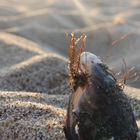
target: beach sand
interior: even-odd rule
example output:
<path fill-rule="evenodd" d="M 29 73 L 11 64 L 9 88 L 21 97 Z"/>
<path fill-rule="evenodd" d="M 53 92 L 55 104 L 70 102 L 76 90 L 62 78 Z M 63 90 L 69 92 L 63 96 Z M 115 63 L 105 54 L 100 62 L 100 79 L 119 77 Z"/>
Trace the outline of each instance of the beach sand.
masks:
<path fill-rule="evenodd" d="M 68 82 L 68 51 L 69 43 L 66 38 L 66 33 L 77 32 L 79 35 L 81 31 L 87 34 L 87 50 L 100 56 L 102 60 L 110 66 L 116 73 L 121 71 L 123 74 L 124 68 L 124 64 L 123 60 L 125 60 L 127 68 L 127 72 L 130 71 L 131 77 L 126 83 L 125 90 L 126 95 L 129 97 L 137 122 L 140 128 L 140 14 L 140 4 L 139 0 L 128 1 L 112 0 L 112 2 L 105 0 L 100 1 L 82 0 L 61 0 L 61 2 L 57 0 L 26 0 L 22 1 L 16 0 L 0 0 L 0 106 L 0 140 L 64 140 L 63 126 L 66 113 L 66 108 L 68 104 L 69 95 L 71 92 Z"/>

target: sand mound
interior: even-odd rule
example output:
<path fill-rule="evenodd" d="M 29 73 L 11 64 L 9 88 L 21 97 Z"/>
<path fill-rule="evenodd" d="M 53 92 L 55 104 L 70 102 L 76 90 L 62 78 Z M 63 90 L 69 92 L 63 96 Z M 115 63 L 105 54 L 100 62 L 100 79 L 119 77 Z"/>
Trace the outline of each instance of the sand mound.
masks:
<path fill-rule="evenodd" d="M 0 32 L 0 40 L 5 43 L 9 45 L 17 46 L 19 48 L 30 51 L 31 52 L 33 52 L 37 54 L 44 54 L 44 51 L 35 43 L 29 40 L 15 35 L 3 32 Z"/>
<path fill-rule="evenodd" d="M 28 49 L 22 48 L 19 46 L 17 45 L 19 44 L 15 44 L 8 42 L 8 43 L 4 41 L 4 40 L 0 38 L 0 68 L 1 70 L 6 68 L 10 68 L 11 66 L 21 62 L 32 57 L 32 56 L 37 55 L 37 52 L 26 50 Z"/>
<path fill-rule="evenodd" d="M 49 96 L 45 96 L 42 94 L 37 93 L 17 92 L 1 92 L 0 95 L 0 105 L 1 103 L 0 112 L 0 134 L 1 140 L 32 140 L 36 139 L 41 140 L 47 140 L 45 139 L 52 140 L 64 140 L 63 125 L 64 124 L 65 110 L 47 104 L 47 99 L 50 103 L 52 101 L 48 98 L 52 98 L 51 97 L 47 98 Z M 60 95 L 57 99 L 52 97 L 53 99 L 53 102 L 59 102 L 60 98 Z"/>
<path fill-rule="evenodd" d="M 63 132 L 63 128 L 66 112 L 65 110 L 68 103 L 68 95 L 51 95 L 38 93 L 26 92 L 10 92 L 6 91 L 8 92 L 0 92 L 0 105 L 1 103 L 0 112 L 0 132 L 1 140 L 32 140 L 36 139 L 41 140 L 65 140 L 65 137 Z M 127 92 L 129 95 L 132 107 L 136 107 L 139 114 L 140 114 L 140 106 L 138 109 L 139 94 L 136 98 L 133 92 L 129 92 L 133 94 L 130 94 Z M 139 126 L 139 118 L 137 117 L 137 122 Z M 137 99 L 138 97 L 138 101 L 136 101 Z M 135 100 L 133 100 L 134 98 L 135 97 Z M 129 90 L 131 89 L 126 89 Z"/>
<path fill-rule="evenodd" d="M 28 60 L 14 66 L 12 70 L 7 74 L 3 76 L 1 76 L 0 81 L 0 88 L 1 90 L 20 91 L 42 92 L 46 93 L 61 94 L 69 94 L 70 91 L 68 85 L 68 74 L 67 63 L 65 59 L 57 55 L 53 54 L 46 54 L 48 55 L 44 55 L 36 56 Z"/>
<path fill-rule="evenodd" d="M 44 52 L 40 49 L 38 45 L 26 39 L 13 35 L 6 33 L 0 32 L 0 75 L 6 75 L 10 70 L 15 65 L 22 62 L 27 60 L 33 57 L 34 56 L 41 54 L 44 54 Z"/>

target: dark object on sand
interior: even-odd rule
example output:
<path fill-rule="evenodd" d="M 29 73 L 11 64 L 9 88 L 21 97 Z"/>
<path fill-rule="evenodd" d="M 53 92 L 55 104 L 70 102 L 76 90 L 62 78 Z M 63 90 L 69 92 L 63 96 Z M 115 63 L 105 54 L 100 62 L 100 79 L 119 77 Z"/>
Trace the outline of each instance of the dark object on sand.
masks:
<path fill-rule="evenodd" d="M 123 92 L 122 88 L 118 85 L 117 81 L 106 65 L 104 65 L 98 57 L 93 54 L 86 52 L 81 51 L 80 54 L 75 55 L 74 61 L 70 65 L 70 69 L 71 87 L 73 88 L 73 92 L 70 97 L 69 104 L 67 112 L 66 124 L 65 125 L 64 130 L 67 140 L 136 140 L 136 135 L 138 128 L 134 116 L 132 109 L 127 98 Z M 72 36 L 72 47 L 77 46 L 74 44 L 75 36 Z M 71 62 L 72 53 L 70 56 L 70 60 Z M 78 64 L 76 66 L 75 62 Z"/>

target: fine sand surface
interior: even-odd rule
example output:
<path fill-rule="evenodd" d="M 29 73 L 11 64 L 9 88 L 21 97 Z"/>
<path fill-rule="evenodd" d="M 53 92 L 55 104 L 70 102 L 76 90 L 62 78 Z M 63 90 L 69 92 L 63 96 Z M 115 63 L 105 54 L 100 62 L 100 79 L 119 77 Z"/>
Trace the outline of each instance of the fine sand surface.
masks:
<path fill-rule="evenodd" d="M 121 71 L 123 74 L 124 64 L 123 59 L 126 61 L 127 69 L 131 76 L 124 90 L 130 100 L 139 128 L 140 126 L 140 13 L 140 4 L 139 0 L 127 1 L 129 0 L 112 0 L 112 2 L 105 0 L 100 1 L 96 0 L 70 0 L 61 0 L 61 2 L 57 0 L 0 0 L 0 140 L 65 140 L 63 130 L 63 126 L 65 118 L 69 95 L 71 92 L 68 82 L 68 43 L 66 39 L 66 33 L 74 32 L 85 32 L 87 35 L 87 50 L 100 56 L 103 61 L 109 65 L 116 72 Z M 140 131 L 139 136 L 138 140 L 140 139 Z"/>

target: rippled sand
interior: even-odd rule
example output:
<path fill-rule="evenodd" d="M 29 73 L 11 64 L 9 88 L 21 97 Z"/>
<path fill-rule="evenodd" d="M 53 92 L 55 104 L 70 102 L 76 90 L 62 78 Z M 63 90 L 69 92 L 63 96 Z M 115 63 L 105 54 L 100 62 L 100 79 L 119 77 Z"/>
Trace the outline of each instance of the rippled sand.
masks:
<path fill-rule="evenodd" d="M 36 139 L 51 140 L 64 140 L 63 125 L 70 91 L 68 83 L 68 71 L 67 66 L 68 62 L 66 58 L 68 57 L 68 43 L 66 39 L 66 33 L 74 32 L 85 32 L 87 35 L 87 51 L 90 51 L 100 56 L 103 61 L 111 66 L 114 71 L 123 71 L 124 64 L 122 59 L 125 59 L 128 72 L 131 67 L 131 73 L 135 77 L 127 81 L 127 85 L 125 91 L 129 98 L 137 120 L 138 125 L 140 126 L 140 43 L 140 4 L 139 0 L 128 1 L 114 0 L 112 2 L 105 0 L 101 1 L 81 0 L 61 0 L 61 2 L 57 0 L 26 0 L 22 1 L 16 0 L 0 0 L 0 91 L 0 136 L 2 140 L 32 140 Z"/>

